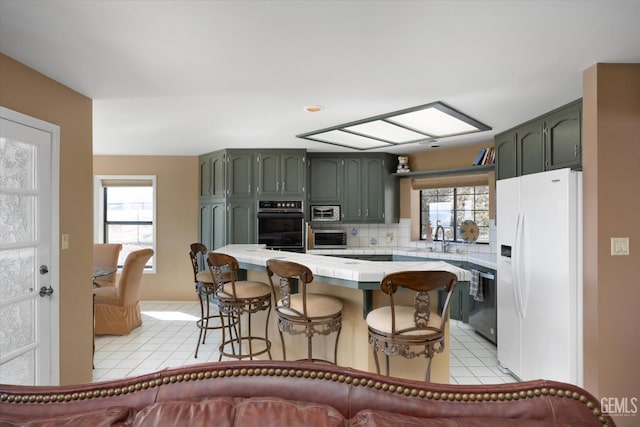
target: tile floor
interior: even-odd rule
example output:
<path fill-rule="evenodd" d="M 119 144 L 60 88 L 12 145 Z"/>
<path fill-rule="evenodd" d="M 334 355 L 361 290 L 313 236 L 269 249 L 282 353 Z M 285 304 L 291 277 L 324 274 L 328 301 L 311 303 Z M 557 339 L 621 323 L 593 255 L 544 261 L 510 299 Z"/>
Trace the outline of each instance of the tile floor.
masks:
<path fill-rule="evenodd" d="M 126 336 L 98 336 L 95 341 L 96 349 L 94 360 L 93 380 L 97 381 L 139 375 L 161 369 L 218 360 L 218 348 L 220 336 L 216 331 L 208 334 L 206 343 L 201 345 L 198 359 L 193 358 L 199 330 L 194 325 L 200 314 L 199 303 L 195 302 L 141 302 L 141 309 L 144 323 Z M 512 382 L 516 381 L 510 376 L 502 373 L 498 367 L 496 356 L 496 347 L 461 322 L 451 321 L 451 338 L 450 383 L 455 384 L 482 384 Z"/>

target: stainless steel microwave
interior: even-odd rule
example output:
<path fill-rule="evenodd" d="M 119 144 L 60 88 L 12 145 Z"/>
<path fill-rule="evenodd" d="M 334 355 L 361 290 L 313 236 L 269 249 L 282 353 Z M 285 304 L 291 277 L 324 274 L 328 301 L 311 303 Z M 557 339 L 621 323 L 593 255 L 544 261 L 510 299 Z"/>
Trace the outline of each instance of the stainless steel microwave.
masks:
<path fill-rule="evenodd" d="M 318 229 L 313 231 L 313 249 L 341 249 L 347 247 L 347 232 L 343 230 L 334 230 Z"/>
<path fill-rule="evenodd" d="M 338 222 L 341 220 L 340 213 L 340 205 L 312 205 L 310 208 L 310 219 L 313 223 L 315 221 L 332 222 Z"/>

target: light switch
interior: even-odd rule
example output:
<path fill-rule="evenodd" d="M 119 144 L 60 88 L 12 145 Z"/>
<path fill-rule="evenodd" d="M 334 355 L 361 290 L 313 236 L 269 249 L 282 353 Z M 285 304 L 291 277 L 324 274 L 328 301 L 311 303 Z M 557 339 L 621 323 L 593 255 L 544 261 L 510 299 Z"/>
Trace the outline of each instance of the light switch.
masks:
<path fill-rule="evenodd" d="M 69 234 L 62 234 L 61 237 L 61 248 L 62 250 L 69 249 Z"/>
<path fill-rule="evenodd" d="M 629 237 L 611 237 L 611 256 L 629 256 Z"/>

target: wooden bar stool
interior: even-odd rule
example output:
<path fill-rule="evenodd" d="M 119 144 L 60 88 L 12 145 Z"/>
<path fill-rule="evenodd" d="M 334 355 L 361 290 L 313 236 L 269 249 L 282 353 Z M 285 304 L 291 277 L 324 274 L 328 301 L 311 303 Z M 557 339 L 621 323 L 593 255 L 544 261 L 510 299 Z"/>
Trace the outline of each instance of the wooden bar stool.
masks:
<path fill-rule="evenodd" d="M 430 380 L 431 363 L 435 354 L 443 351 L 445 344 L 445 325 L 449 315 L 449 306 L 457 278 L 453 273 L 442 271 L 407 271 L 389 274 L 381 280 L 381 292 L 389 296 L 389 305 L 372 310 L 365 318 L 368 326 L 369 342 L 372 346 L 377 374 L 381 373 L 378 358 L 378 351 L 384 352 L 386 360 L 386 375 L 389 375 L 389 356 L 400 356 L 410 359 L 424 355 L 428 360 L 425 378 L 425 382 Z M 429 292 L 443 286 L 447 293 L 441 316 L 430 312 L 430 299 Z M 416 292 L 413 306 L 395 305 L 394 295 L 399 288 L 405 288 Z"/>
<path fill-rule="evenodd" d="M 231 334 L 228 338 L 223 327 L 222 343 L 220 345 L 220 361 L 223 356 L 239 359 L 247 358 L 251 359 L 266 352 L 271 360 L 271 343 L 268 338 L 268 323 L 271 310 L 272 287 L 263 282 L 251 281 L 237 281 L 237 273 L 239 266 L 237 260 L 228 254 L 215 253 L 208 253 L 208 263 L 211 273 L 215 279 L 216 287 L 215 294 L 223 325 L 226 317 L 232 317 L 237 323 L 237 329 L 235 339 Z M 252 315 L 261 311 L 266 311 L 265 329 L 264 337 L 252 336 Z M 247 330 L 244 336 L 242 329 L 242 315 L 247 317 Z M 255 351 L 253 347 L 254 341 L 262 342 L 265 346 Z M 243 353 L 243 342 L 247 342 L 248 352 Z M 225 275 L 229 277 L 229 281 L 224 283 Z M 231 347 L 231 353 L 225 349 L 229 346 Z"/>
<path fill-rule="evenodd" d="M 207 250 L 206 246 L 200 242 L 191 244 L 189 253 L 193 271 L 195 289 L 199 299 L 201 311 L 201 318 L 195 323 L 199 329 L 199 336 L 194 358 L 197 358 L 200 344 L 205 344 L 206 336 L 208 330 L 217 330 L 222 329 L 223 325 L 221 318 L 221 313 L 210 311 L 210 303 L 215 301 L 215 294 L 216 286 L 214 278 L 208 268 L 206 268 Z M 231 335 L 232 328 L 237 322 L 232 318 L 227 318 L 227 326 Z M 224 277 L 225 282 L 230 281 L 230 275 L 228 272 Z M 209 325 L 211 320 L 215 322 L 213 325 Z"/>
<path fill-rule="evenodd" d="M 274 289 L 273 278 L 274 274 L 280 277 L 279 285 L 280 293 L 280 299 L 275 307 L 278 318 L 278 327 L 282 343 L 283 357 L 286 361 L 286 352 L 284 342 L 283 331 L 292 335 L 303 334 L 307 337 L 307 358 L 303 360 L 323 362 L 337 364 L 337 357 L 338 343 L 342 325 L 341 321 L 343 305 L 341 300 L 330 296 L 315 294 L 307 292 L 307 285 L 313 281 L 313 275 L 308 267 L 294 262 L 275 259 L 269 259 L 266 268 L 270 283 Z M 333 358 L 333 362 L 321 359 L 314 359 L 312 351 L 312 337 L 317 334 L 322 335 L 328 335 L 332 332 L 336 332 Z M 292 280 L 297 280 L 300 287 L 297 293 L 291 293 Z"/>

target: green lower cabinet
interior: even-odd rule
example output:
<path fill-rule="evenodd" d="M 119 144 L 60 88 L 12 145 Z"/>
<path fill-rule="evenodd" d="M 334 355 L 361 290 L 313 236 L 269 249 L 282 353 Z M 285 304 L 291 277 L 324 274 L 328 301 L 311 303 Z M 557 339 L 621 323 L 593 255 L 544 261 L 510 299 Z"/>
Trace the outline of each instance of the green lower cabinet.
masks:
<path fill-rule="evenodd" d="M 452 298 L 450 306 L 450 319 L 460 320 L 465 323 L 468 323 L 469 317 L 469 282 L 457 282 Z M 440 289 L 438 292 L 439 297 L 438 306 L 438 312 L 441 316 L 443 307 L 447 293 Z"/>
<path fill-rule="evenodd" d="M 230 199 L 227 205 L 227 244 L 252 244 L 257 243 L 256 232 L 256 206 L 253 199 L 240 200 L 236 199 Z"/>

